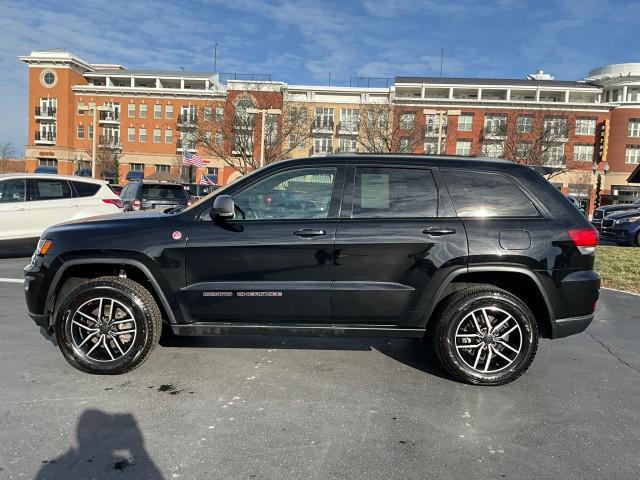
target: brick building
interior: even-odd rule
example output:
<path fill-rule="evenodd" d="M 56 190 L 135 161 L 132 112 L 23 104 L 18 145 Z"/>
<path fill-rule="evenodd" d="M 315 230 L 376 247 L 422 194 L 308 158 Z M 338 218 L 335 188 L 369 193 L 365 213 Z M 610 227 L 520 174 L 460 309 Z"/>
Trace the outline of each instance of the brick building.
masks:
<path fill-rule="evenodd" d="M 122 182 L 131 171 L 143 172 L 146 177 L 157 171 L 181 175 L 181 157 L 185 149 L 207 158 L 209 165 L 196 171 L 196 182 L 204 173 L 215 174 L 222 185 L 240 175 L 220 158 L 206 154 L 191 133 L 199 118 L 217 116 L 232 121 L 239 97 L 245 99 L 252 109 L 281 109 L 284 103 L 295 104 L 306 110 L 312 119 L 307 139 L 291 138 L 290 156 L 318 155 L 335 152 L 363 151 L 366 121 L 377 108 L 388 109 L 392 150 L 515 158 L 538 147 L 545 131 L 544 163 L 563 171 L 551 179 L 559 188 L 578 197 L 592 209 L 596 179 L 600 176 L 602 201 L 630 201 L 640 196 L 640 185 L 627 183 L 628 176 L 640 162 L 640 64 L 620 64 L 597 68 L 581 81 L 559 81 L 541 71 L 524 79 L 490 79 L 419 77 L 399 77 L 382 88 L 294 85 L 273 81 L 220 81 L 219 74 L 207 72 L 132 70 L 119 65 L 91 64 L 66 51 L 51 50 L 20 57 L 29 67 L 28 139 L 25 149 L 26 167 L 29 172 L 42 165 L 67 174 L 91 167 L 94 134 L 99 155 L 108 157 L 100 171 Z M 257 159 L 262 147 L 260 115 L 256 119 L 251 147 Z M 118 160 L 118 172 L 108 172 L 109 161 Z M 233 144 L 225 145 L 232 153 Z"/>

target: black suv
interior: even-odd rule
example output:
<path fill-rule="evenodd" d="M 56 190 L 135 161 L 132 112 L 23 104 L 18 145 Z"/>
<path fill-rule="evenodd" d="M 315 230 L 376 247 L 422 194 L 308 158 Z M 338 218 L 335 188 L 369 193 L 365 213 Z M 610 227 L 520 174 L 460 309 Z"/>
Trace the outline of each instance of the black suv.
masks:
<path fill-rule="evenodd" d="M 123 204 L 124 211 L 147 210 L 164 210 L 168 208 L 185 207 L 190 203 L 189 195 L 182 185 L 174 183 L 153 181 L 133 181 L 124 186 L 120 194 Z"/>
<path fill-rule="evenodd" d="M 30 265 L 25 268 L 25 293 L 30 316 L 50 334 L 54 334 L 65 358 L 75 367 L 88 373 L 124 374 L 142 363 L 156 344 L 163 324 L 177 335 L 268 334 L 413 337 L 429 336 L 444 367 L 456 378 L 473 384 L 494 385 L 510 382 L 526 371 L 535 356 L 539 336 L 558 338 L 584 331 L 593 318 L 601 280 L 593 269 L 597 232 L 557 189 L 529 167 L 498 160 L 400 155 L 340 155 L 278 162 L 258 170 L 178 213 L 140 212 L 55 226 L 44 233 Z M 274 201 L 274 192 L 290 192 L 295 199 L 305 198 L 304 205 Z M 114 230 L 126 231 L 128 235 L 113 235 Z"/>

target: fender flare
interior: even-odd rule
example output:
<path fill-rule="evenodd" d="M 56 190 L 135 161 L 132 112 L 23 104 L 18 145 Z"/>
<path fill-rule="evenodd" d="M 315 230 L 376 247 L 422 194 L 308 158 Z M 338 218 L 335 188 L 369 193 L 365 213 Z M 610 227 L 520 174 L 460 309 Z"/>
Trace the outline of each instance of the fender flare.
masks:
<path fill-rule="evenodd" d="M 147 266 L 141 261 L 127 258 L 116 258 L 112 257 L 106 258 L 88 258 L 84 258 L 72 259 L 64 262 L 56 272 L 50 285 L 47 291 L 46 302 L 47 306 L 52 299 L 61 280 L 65 272 L 71 267 L 77 265 L 97 264 L 118 265 L 122 264 L 129 265 L 138 269 L 143 273 L 152 286 L 155 293 L 160 300 L 169 320 L 169 324 L 177 324 L 174 312 L 164 292 Z"/>
<path fill-rule="evenodd" d="M 505 265 L 494 265 L 489 264 L 485 265 L 478 265 L 458 268 L 448 273 L 436 291 L 424 312 L 425 326 L 429 321 L 438 304 L 443 298 L 444 293 L 449 285 L 458 277 L 464 274 L 471 273 L 513 273 L 522 274 L 526 276 L 534 282 L 545 303 L 551 327 L 555 324 L 555 316 L 553 307 L 547 291 L 540 279 L 534 272 L 524 267 Z"/>

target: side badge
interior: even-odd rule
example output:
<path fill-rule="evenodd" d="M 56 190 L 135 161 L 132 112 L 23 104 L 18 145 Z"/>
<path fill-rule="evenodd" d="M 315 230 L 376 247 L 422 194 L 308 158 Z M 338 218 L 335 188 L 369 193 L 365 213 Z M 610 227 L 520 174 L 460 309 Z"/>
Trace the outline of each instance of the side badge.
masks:
<path fill-rule="evenodd" d="M 172 233 L 172 237 L 174 240 L 178 240 L 182 238 L 182 234 L 181 232 L 176 230 Z"/>

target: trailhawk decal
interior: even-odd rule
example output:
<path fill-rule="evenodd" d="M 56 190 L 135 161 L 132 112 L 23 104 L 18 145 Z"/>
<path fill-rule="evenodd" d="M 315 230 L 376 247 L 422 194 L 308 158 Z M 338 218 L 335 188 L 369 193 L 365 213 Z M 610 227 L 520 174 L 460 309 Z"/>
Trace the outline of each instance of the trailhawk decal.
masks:
<path fill-rule="evenodd" d="M 235 292 L 229 291 L 203 291 L 203 297 L 234 297 L 232 296 L 241 297 L 283 297 L 283 291 L 239 291 Z"/>

